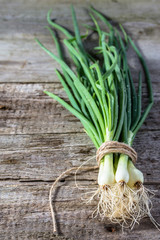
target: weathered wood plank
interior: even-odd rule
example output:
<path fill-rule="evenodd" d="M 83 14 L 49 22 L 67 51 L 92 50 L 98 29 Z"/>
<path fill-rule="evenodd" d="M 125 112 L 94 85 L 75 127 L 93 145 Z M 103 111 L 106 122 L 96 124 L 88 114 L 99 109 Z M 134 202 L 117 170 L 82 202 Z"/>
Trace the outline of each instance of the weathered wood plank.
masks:
<path fill-rule="evenodd" d="M 1 220 L 0 239 L 22 239 L 26 240 L 31 239 L 38 239 L 42 240 L 55 239 L 62 239 L 54 237 L 52 230 L 52 224 L 48 201 L 48 193 L 51 183 L 29 183 L 7 182 L 8 181 L 1 183 L 1 199 L 0 203 L 1 207 Z M 121 227 L 114 224 L 112 224 L 105 220 L 101 221 L 98 217 L 93 219 L 91 215 L 96 206 L 96 201 L 89 205 L 84 204 L 81 199 L 86 191 L 86 190 L 81 191 L 76 188 L 74 182 L 70 181 L 66 181 L 66 182 L 59 184 L 59 188 L 53 196 L 59 232 L 61 235 L 65 235 L 65 239 L 74 239 L 78 240 L 85 239 L 97 239 L 97 235 L 101 240 L 112 239 L 110 238 L 117 240 L 128 239 L 151 239 L 158 240 L 159 238 L 159 233 L 151 223 L 148 218 L 142 220 L 140 225 L 135 227 L 134 231 L 126 230 L 122 233 Z M 159 216 L 158 203 L 160 195 L 157 192 L 154 198 L 154 206 L 152 213 L 156 220 L 160 220 Z M 90 182 L 84 182 L 86 181 L 78 183 L 87 187 Z M 157 186 L 148 187 L 151 189 L 157 189 Z M 147 233 L 147 238 L 146 237 L 146 231 Z"/>
<path fill-rule="evenodd" d="M 34 0 L 33 3 L 25 3 L 25 8 L 18 5 L 24 1 L 20 0 L 15 2 L 10 3 L 7 1 L 2 1 L 2 6 L 0 13 L 2 12 L 1 18 L 3 22 L 0 29 L 0 49 L 1 53 L 0 60 L 0 72 L 2 75 L 0 81 L 3 82 L 57 82 L 57 77 L 54 71 L 58 66 L 50 57 L 46 55 L 34 41 L 34 37 L 35 35 L 50 49 L 56 54 L 55 46 L 48 32 L 44 27 L 47 24 L 46 19 L 46 14 L 49 8 L 53 7 L 53 18 L 56 18 L 58 22 L 64 24 L 68 27 L 72 28 L 72 23 L 69 5 L 67 3 L 64 12 L 64 3 L 50 2 L 46 5 L 40 4 L 35 5 L 36 1 Z M 143 5 L 143 1 L 138 2 L 134 4 L 134 3 L 128 5 L 127 1 L 119 2 L 107 1 L 107 8 L 102 8 L 102 2 L 96 6 L 108 16 L 123 23 L 126 28 L 132 35 L 136 39 L 139 46 L 143 52 L 147 60 L 153 81 L 157 81 L 160 73 L 158 69 L 154 67 L 157 66 L 159 62 L 160 46 L 159 40 L 160 36 L 160 28 L 156 13 L 159 14 L 159 2 L 156 0 L 156 8 L 150 7 L 150 3 L 148 1 L 146 9 L 150 9 L 149 13 L 143 10 L 143 14 L 141 15 L 137 6 Z M 91 22 L 85 9 L 79 7 L 82 3 L 79 4 L 75 2 L 75 6 L 77 6 L 77 16 L 81 24 Z M 12 14 L 8 15 L 8 8 L 12 8 Z M 84 2 L 84 7 L 88 7 L 88 3 Z M 126 10 L 124 15 L 124 4 Z M 32 11 L 28 10 L 32 7 Z M 153 10 L 155 14 L 151 14 Z M 145 18 L 145 14 L 147 14 L 147 18 Z M 82 29 L 84 33 L 84 28 L 82 28 Z"/>
<path fill-rule="evenodd" d="M 51 8 L 53 9 L 53 13 L 58 19 L 62 21 L 63 25 L 67 21 L 71 21 L 70 6 L 72 2 L 67 2 L 63 0 L 59 2 L 56 0 L 48 0 L 45 2 L 42 1 L 40 2 L 36 0 L 31 1 L 17 0 L 13 2 L 1 0 L 1 6 L 2 6 L 0 10 L 1 14 L 1 18 L 5 21 L 14 20 L 20 20 L 22 19 L 29 22 L 33 19 L 37 22 L 42 19 L 46 18 L 46 12 Z M 93 0 L 92 2 L 93 6 L 96 6 L 99 10 L 104 12 L 110 18 L 124 21 L 125 20 L 134 20 L 135 22 L 139 20 L 143 20 L 147 22 L 150 21 L 154 21 L 159 22 L 159 12 L 160 4 L 158 0 L 155 0 L 154 3 L 149 1 L 143 0 L 132 2 L 126 0 L 120 1 L 122 0 L 113 1 L 107 0 L 103 0 L 99 2 Z M 87 16 L 86 12 L 84 8 L 89 7 L 91 3 L 84 0 L 82 0 L 78 2 L 76 1 L 72 1 L 76 9 L 79 21 L 85 18 L 86 21 Z M 23 31 L 22 27 L 17 29 L 17 31 Z M 13 12 L 9 12 L 10 9 Z"/>
<path fill-rule="evenodd" d="M 57 82 L 58 80 L 55 71 L 56 68 L 60 69 L 59 65 L 46 54 L 37 44 L 33 39 L 25 41 L 25 39 L 21 40 L 12 40 L 12 42 L 9 42 L 5 40 L 0 40 L 1 51 L 0 62 L 0 69 L 1 77 L 0 82 Z M 153 82 L 158 82 L 160 70 L 156 67 L 159 63 L 160 43 L 155 41 L 149 35 L 147 40 L 141 39 L 137 42 L 139 47 L 143 53 L 146 58 L 149 68 L 151 74 L 151 78 Z M 44 44 L 56 54 L 55 46 L 48 34 L 44 32 L 48 37 L 48 39 L 40 39 Z M 131 55 L 130 62 L 134 68 L 138 67 L 138 64 L 136 64 L 137 59 Z M 150 49 L 148 52 L 148 48 Z"/>
<path fill-rule="evenodd" d="M 35 0 L 29 1 L 20 0 L 12 1 L 1 0 L 0 15 L 1 23 L 0 28 L 0 72 L 1 76 L 0 82 L 5 84 L 0 84 L 0 178 L 0 240 L 33 240 L 66 239 L 83 240 L 109 239 L 120 240 L 139 239 L 146 240 L 150 239 L 159 240 L 159 233 L 148 219 L 144 219 L 133 231 L 127 230 L 122 234 L 120 227 L 106 222 L 101 222 L 97 219 L 90 219 L 94 204 L 87 206 L 81 202 L 81 192 L 75 188 L 73 175 L 65 178 L 65 182 L 61 183 L 54 196 L 58 225 L 62 237 L 53 237 L 51 219 L 48 202 L 48 192 L 52 181 L 63 171 L 73 166 L 78 166 L 85 161 L 86 156 L 92 156 L 96 153 L 93 145 L 84 132 L 80 122 L 58 104 L 43 94 L 44 89 L 52 91 L 66 99 L 65 95 L 54 72 L 58 65 L 40 49 L 34 41 L 35 35 L 56 54 L 55 47 L 49 34 L 45 28 L 47 10 L 53 7 L 52 17 L 59 23 L 73 29 L 70 11 L 70 2 L 53 0 L 39 1 Z M 159 18 L 160 4 L 159 0 L 152 1 L 104 0 L 98 2 L 93 0 L 93 5 L 115 21 L 121 22 L 137 42 L 145 57 L 149 66 L 154 89 L 155 103 L 151 112 L 136 139 L 134 145 L 139 157 L 137 166 L 143 171 L 146 183 L 150 189 L 158 190 L 160 170 L 159 163 L 159 122 L 160 84 L 159 78 L 160 74 L 159 62 L 160 50 L 160 22 Z M 90 23 L 91 21 L 86 10 L 90 3 L 82 0 L 71 2 L 75 5 L 81 31 L 85 32 L 82 23 Z M 97 178 L 97 171 L 80 173 L 77 177 L 78 184 L 95 186 Z M 159 202 L 160 196 L 160 190 L 153 199 L 154 207 L 152 212 L 156 220 L 160 222 Z M 130 63 L 134 72 L 138 72 L 139 66 L 133 54 L 130 52 Z M 143 89 L 145 100 L 147 90 Z M 95 158 L 89 164 L 95 164 Z M 64 35 L 60 34 L 61 40 Z M 111 232 L 113 227 L 115 231 Z"/>
<path fill-rule="evenodd" d="M 59 83 L 55 83 L 53 84 L 0 84 L 0 90 L 1 98 L 0 102 L 1 108 L 0 123 L 1 127 L 0 130 L 0 134 L 22 134 L 57 133 L 64 133 L 79 132 L 83 132 L 82 126 L 78 119 L 77 119 L 59 104 L 44 94 L 42 90 L 48 90 L 57 94 L 62 98 L 66 99 L 65 93 Z M 159 129 L 159 106 L 160 96 L 159 92 L 160 86 L 160 82 L 154 84 L 155 99 L 155 103 L 147 119 L 146 123 L 142 126 L 142 130 L 154 130 Z M 145 94 L 144 96 L 144 103 L 145 101 Z"/>
<path fill-rule="evenodd" d="M 59 65 L 40 48 L 33 38 L 29 39 L 13 39 L 11 42 L 5 39 L 0 41 L 0 48 L 1 52 L 0 61 L 0 69 L 1 77 L 0 82 L 37 82 L 57 82 L 58 80 L 55 71 L 56 68 L 60 69 Z M 152 82 L 157 82 L 159 78 L 160 70 L 156 68 L 159 64 L 160 44 L 158 40 L 154 40 L 154 36 L 148 35 L 147 39 L 141 37 L 137 42 L 139 47 L 143 53 L 147 61 L 151 75 Z M 53 53 L 57 54 L 54 43 L 48 33 L 45 29 L 44 35 L 49 36 L 46 38 L 38 37 L 48 49 L 52 50 Z M 137 60 L 134 56 L 130 55 L 130 62 L 135 69 L 138 67 Z M 157 36 L 160 37 L 160 34 Z"/>
<path fill-rule="evenodd" d="M 27 180 L 42 180 L 44 181 L 53 180 L 64 171 L 74 166 L 79 166 L 87 160 L 92 157 L 91 161 L 86 164 L 89 165 L 96 165 L 95 155 L 96 151 L 92 143 L 85 133 L 70 134 L 63 134 L 25 135 L 13 135 L 9 136 L 7 135 L 1 136 L 1 141 L 0 146 L 1 150 L 0 157 L 0 179 L 17 179 L 22 181 Z M 134 146 L 138 154 L 138 158 L 137 167 L 143 171 L 146 183 L 160 183 L 159 151 L 157 151 L 159 144 L 159 137 L 160 131 L 151 131 L 145 132 L 141 131 L 138 135 L 134 142 Z M 97 171 L 93 172 L 88 172 L 78 176 L 78 179 L 88 179 L 97 181 Z M 153 144 L 148 144 L 149 141 Z"/>

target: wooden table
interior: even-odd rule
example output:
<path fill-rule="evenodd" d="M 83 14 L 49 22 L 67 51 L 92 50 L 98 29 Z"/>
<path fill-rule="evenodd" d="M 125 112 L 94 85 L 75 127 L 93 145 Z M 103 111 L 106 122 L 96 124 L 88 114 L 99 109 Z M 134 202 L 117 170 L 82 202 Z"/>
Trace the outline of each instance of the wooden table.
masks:
<path fill-rule="evenodd" d="M 6 0 L 0 0 L 0 17 L 1 21 L 0 30 L 0 125 L 0 206 L 0 240 L 24 240 L 39 239 L 43 240 L 54 239 L 95 240 L 99 239 L 103 240 L 150 239 L 158 240 L 160 234 L 147 217 L 131 231 L 126 229 L 123 234 L 120 227 L 106 221 L 102 221 L 98 218 L 92 219 L 91 214 L 95 205 L 86 205 L 80 200 L 85 191 L 78 190 L 75 186 L 74 176 L 70 175 L 61 181 L 53 197 L 56 213 L 57 222 L 60 236 L 54 236 L 52 232 L 52 224 L 48 198 L 49 188 L 62 171 L 74 166 L 78 166 L 96 153 L 92 143 L 84 132 L 80 122 L 65 109 L 44 94 L 42 90 L 49 90 L 66 99 L 64 92 L 58 80 L 54 70 L 58 65 L 40 49 L 34 40 L 35 35 L 49 48 L 56 54 L 55 47 L 48 31 L 44 26 L 47 25 L 46 14 L 49 9 L 53 8 L 52 18 L 71 29 L 72 25 L 70 10 L 70 1 L 48 0 L 44 1 L 32 0 L 27 1 L 21 0 L 10 1 Z M 159 155 L 160 143 L 159 139 L 160 131 L 159 122 L 160 116 L 159 112 L 160 106 L 160 1 L 156 0 L 152 1 L 146 0 L 135 1 L 119 0 L 86 1 L 72 1 L 76 9 L 78 19 L 81 24 L 91 22 L 86 10 L 91 2 L 98 9 L 114 20 L 122 23 L 125 28 L 130 32 L 143 52 L 148 64 L 152 79 L 155 103 L 146 121 L 135 139 L 134 146 L 139 156 L 137 165 L 144 173 L 146 187 L 153 190 L 158 190 L 160 185 L 160 168 Z M 77 184 L 85 186 L 95 186 L 97 178 L 97 171 L 83 172 L 77 175 Z M 156 191 L 153 201 L 153 208 L 152 213 L 156 220 L 160 222 L 160 192 Z M 133 56 L 131 60 L 133 70 L 139 67 Z M 95 158 L 89 164 L 95 165 Z M 144 88 L 144 99 L 147 96 Z M 85 28 L 81 27 L 83 33 Z"/>

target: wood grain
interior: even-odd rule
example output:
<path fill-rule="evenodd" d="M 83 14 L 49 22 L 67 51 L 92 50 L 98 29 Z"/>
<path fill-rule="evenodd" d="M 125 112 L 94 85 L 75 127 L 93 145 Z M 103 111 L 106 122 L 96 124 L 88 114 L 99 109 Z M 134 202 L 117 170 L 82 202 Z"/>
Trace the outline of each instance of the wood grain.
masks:
<path fill-rule="evenodd" d="M 95 154 L 95 149 L 89 138 L 84 133 L 60 134 L 55 134 L 11 135 L 1 135 L 2 142 L 0 143 L 1 151 L 0 160 L 1 158 L 1 166 L 0 173 L 1 179 L 16 179 L 21 181 L 30 180 L 54 181 L 60 174 L 60 173 L 73 166 L 78 166 L 86 161 L 88 159 L 93 157 L 87 165 L 96 165 Z M 143 171 L 146 183 L 160 184 L 159 177 L 160 173 L 159 162 L 159 153 L 157 149 L 159 145 L 159 137 L 160 131 L 141 132 L 135 141 L 134 146 L 138 154 L 137 166 Z M 93 173 L 89 172 L 85 174 L 84 179 L 96 181 L 97 179 L 97 172 Z M 154 142 L 154 145 L 148 145 L 146 139 L 150 139 L 150 142 Z M 81 180 L 81 175 L 77 177 Z"/>
<path fill-rule="evenodd" d="M 48 204 L 48 193 L 51 183 L 43 182 L 32 182 L 19 183 L 16 181 L 9 182 L 7 181 L 1 185 L 3 192 L 1 199 L 1 204 L 2 208 L 1 215 L 4 218 L 1 224 L 2 228 L 0 231 L 1 235 L 1 239 L 7 239 L 6 234 L 9 239 L 56 239 L 52 233 L 52 222 Z M 127 229 L 122 235 L 121 227 L 105 221 L 101 222 L 99 218 L 92 218 L 92 213 L 95 208 L 95 202 L 91 205 L 87 205 L 82 202 L 81 198 L 87 190 L 80 191 L 75 188 L 75 182 L 66 180 L 66 182 L 60 183 L 54 196 L 54 205 L 56 213 L 58 227 L 60 235 L 65 235 L 65 239 L 75 239 L 80 240 L 84 238 L 87 239 L 97 239 L 97 235 L 101 240 L 113 238 L 117 240 L 120 239 L 128 239 L 127 236 L 130 235 L 130 239 L 134 239 L 134 237 L 142 239 L 146 239 L 145 231 L 146 232 L 149 239 L 158 239 L 158 232 L 148 219 L 141 220 L 141 227 L 136 226 L 132 233 Z M 158 208 L 159 196 L 157 192 L 154 201 L 154 208 L 152 213 L 156 220 L 160 220 Z M 77 183 L 86 187 L 90 184 L 93 188 L 95 184 L 86 181 Z M 150 188 L 154 189 L 158 187 L 154 185 Z M 2 201 L 6 203 L 3 206 Z"/>
<path fill-rule="evenodd" d="M 48 0 L 44 1 L 32 0 L 27 1 L 21 0 L 10 1 L 6 0 L 0 0 L 0 7 L 0 52 L 0 155 L 0 240 L 56 240 L 60 239 L 89 240 L 105 239 L 122 240 L 138 239 L 145 240 L 160 240 L 158 230 L 153 226 L 148 218 L 142 220 L 140 226 L 136 226 L 133 231 L 127 230 L 122 233 L 121 227 L 96 218 L 92 219 L 91 215 L 97 203 L 86 205 L 80 199 L 87 190 L 79 190 L 75 187 L 74 174 L 69 175 L 60 182 L 53 196 L 59 232 L 60 236 L 54 236 L 52 232 L 52 224 L 48 201 L 48 195 L 51 185 L 59 174 L 68 168 L 85 163 L 88 158 L 92 158 L 86 165 L 95 165 L 95 148 L 84 132 L 80 122 L 65 109 L 44 94 L 42 90 L 50 90 L 66 100 L 66 96 L 53 70 L 60 67 L 54 61 L 41 50 L 34 40 L 37 36 L 44 44 L 56 54 L 55 46 L 48 32 L 44 27 L 47 23 L 46 14 L 49 9 L 53 8 L 52 18 L 69 29 L 73 29 L 70 11 L 70 2 L 74 4 L 82 33 L 86 32 L 82 23 L 92 23 L 87 11 L 90 3 L 115 21 L 120 22 L 132 36 L 142 51 L 148 64 L 153 86 L 155 103 L 148 117 L 137 136 L 134 143 L 134 147 L 138 154 L 137 167 L 144 172 L 145 186 L 152 190 L 158 190 L 155 194 L 152 213 L 156 220 L 160 222 L 159 200 L 160 196 L 160 174 L 159 153 L 160 143 L 159 139 L 160 131 L 159 121 L 160 117 L 159 107 L 160 103 L 160 69 L 159 65 L 160 59 L 160 20 L 159 16 L 160 4 L 158 0 L 151 1 L 147 0 L 133 1 L 126 0 L 76 1 L 66 1 Z M 97 171 L 83 172 L 79 171 L 77 178 L 77 183 L 84 186 L 97 187 Z M 134 54 L 129 52 L 130 63 L 136 82 L 139 65 Z M 145 86 L 143 88 L 144 106 L 147 100 L 147 92 Z M 63 40 L 63 34 L 58 36 Z M 66 60 L 69 61 L 67 53 Z M 90 43 L 87 47 L 91 47 Z"/>

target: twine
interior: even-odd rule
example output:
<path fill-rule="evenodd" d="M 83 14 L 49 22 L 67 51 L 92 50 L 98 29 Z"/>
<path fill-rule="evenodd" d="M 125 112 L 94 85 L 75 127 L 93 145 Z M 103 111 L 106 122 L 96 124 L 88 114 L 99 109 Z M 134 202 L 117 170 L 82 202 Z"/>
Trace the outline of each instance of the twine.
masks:
<path fill-rule="evenodd" d="M 78 169 L 80 167 L 74 167 L 72 168 L 71 168 L 65 171 L 60 175 L 59 174 L 59 178 L 58 176 L 55 181 L 52 185 L 49 192 L 49 204 L 51 212 L 52 219 L 53 225 L 53 232 L 56 233 L 57 231 L 57 227 L 55 215 L 55 212 L 53 208 L 52 199 L 52 194 L 55 187 L 59 180 L 65 175 L 73 171 Z M 89 171 L 90 170 L 97 169 L 98 167 L 99 166 L 94 166 L 92 167 L 81 167 L 81 170 L 85 170 Z"/>
<path fill-rule="evenodd" d="M 97 151 L 96 155 L 96 159 L 99 167 L 101 159 L 107 154 L 112 153 L 121 153 L 126 155 L 130 157 L 133 163 L 136 163 L 137 158 L 137 154 L 135 150 L 133 148 L 126 144 L 121 142 L 113 141 L 107 141 L 105 142 L 101 145 Z"/>
<path fill-rule="evenodd" d="M 54 233 L 57 232 L 57 227 L 56 223 L 55 212 L 53 208 L 52 199 L 52 194 L 55 187 L 59 180 L 65 175 L 75 170 L 75 171 L 79 169 L 84 170 L 91 170 L 99 168 L 100 162 L 103 157 L 107 154 L 112 153 L 121 153 L 126 155 L 130 157 L 133 163 L 135 163 L 137 159 L 137 154 L 135 150 L 133 148 L 126 144 L 121 142 L 113 141 L 106 141 L 100 146 L 96 153 L 96 158 L 98 165 L 99 166 L 87 167 L 74 167 L 67 170 L 57 177 L 55 181 L 52 185 L 49 192 L 49 204 L 51 212 L 52 219 L 53 225 L 53 231 Z"/>

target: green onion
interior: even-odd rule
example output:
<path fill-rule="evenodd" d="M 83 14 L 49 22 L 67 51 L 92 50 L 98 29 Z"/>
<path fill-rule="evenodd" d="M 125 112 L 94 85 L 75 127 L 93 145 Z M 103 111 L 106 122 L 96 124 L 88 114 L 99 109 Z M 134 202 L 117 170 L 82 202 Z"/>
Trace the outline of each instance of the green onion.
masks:
<path fill-rule="evenodd" d="M 145 60 L 133 41 L 127 34 L 120 24 L 120 31 L 115 27 L 99 12 L 93 8 L 90 9 L 90 15 L 96 27 L 85 25 L 85 27 L 97 33 L 98 45 L 94 47 L 94 54 L 89 53 L 85 47 L 83 41 L 87 36 L 88 32 L 84 35 L 80 35 L 78 24 L 73 6 L 71 6 L 73 24 L 75 33 L 71 34 L 68 30 L 51 20 L 51 10 L 48 12 L 47 19 L 50 26 L 57 30 L 62 32 L 66 37 L 63 42 L 65 45 L 71 58 L 75 70 L 72 69 L 66 62 L 58 40 L 52 29 L 48 27 L 57 49 L 58 57 L 45 47 L 40 41 L 36 39 L 41 48 L 55 60 L 60 64 L 62 71 L 56 70 L 57 75 L 69 99 L 69 103 L 52 93 L 44 91 L 47 95 L 56 100 L 81 121 L 85 131 L 90 138 L 97 149 L 106 141 L 115 141 L 122 142 L 130 146 L 132 146 L 135 137 L 138 131 L 145 120 L 153 104 L 153 98 L 152 87 L 149 72 Z M 143 216 L 148 215 L 153 220 L 150 213 L 150 201 L 146 189 L 143 185 L 144 178 L 142 172 L 136 168 L 129 156 L 123 153 L 113 153 L 111 152 L 103 157 L 100 162 L 99 167 L 98 182 L 99 186 L 96 194 L 98 201 L 97 213 L 102 217 L 107 217 L 113 222 L 117 222 L 124 226 L 129 226 L 132 228 Z M 142 103 L 142 76 L 140 72 L 139 77 L 139 83 L 137 93 L 134 83 L 127 57 L 128 47 L 132 47 L 139 59 L 143 69 L 148 90 L 149 100 L 148 105 L 143 112 L 141 107 Z M 106 31 L 102 30 L 98 22 L 97 18 L 103 22 L 106 26 Z"/>

